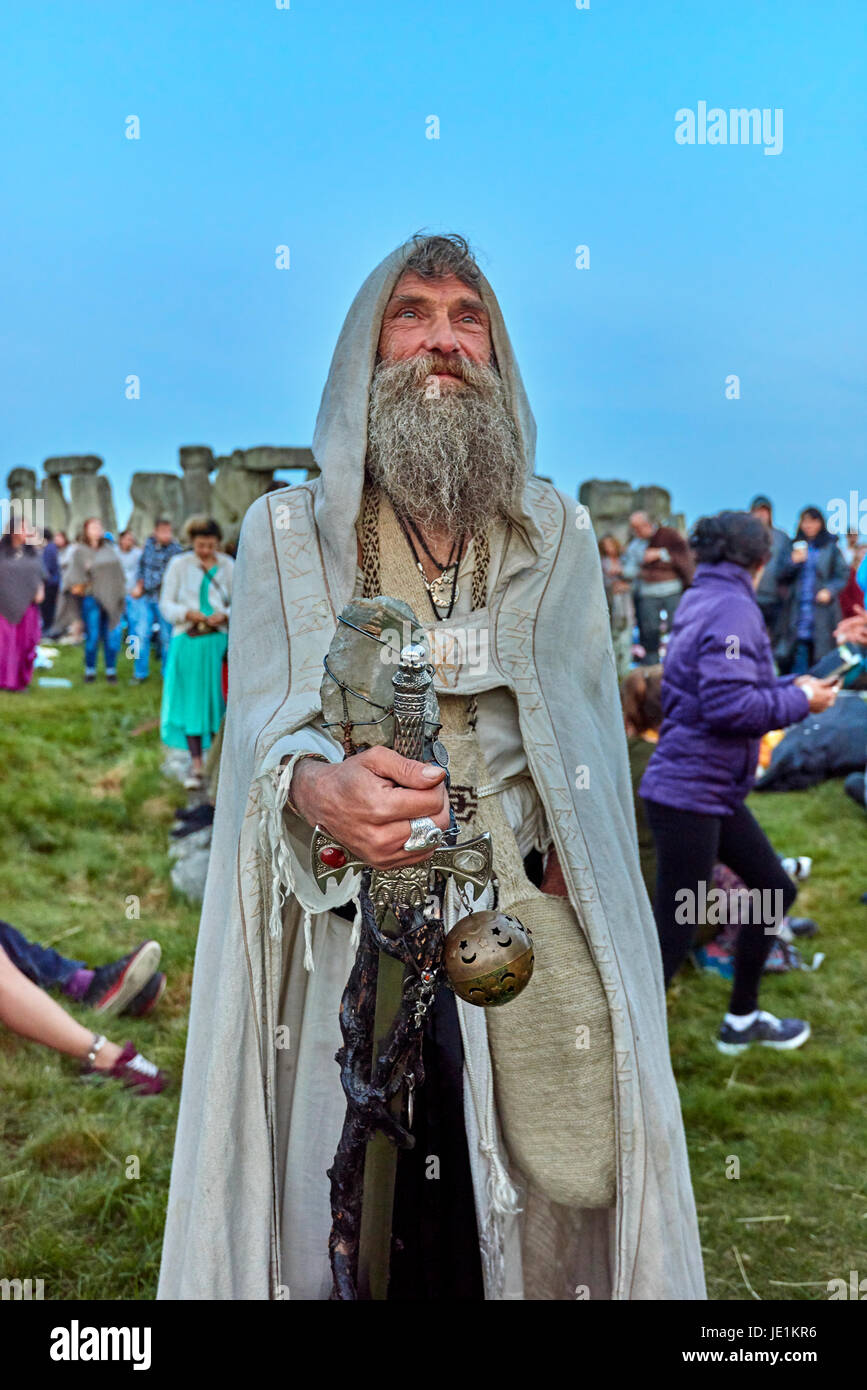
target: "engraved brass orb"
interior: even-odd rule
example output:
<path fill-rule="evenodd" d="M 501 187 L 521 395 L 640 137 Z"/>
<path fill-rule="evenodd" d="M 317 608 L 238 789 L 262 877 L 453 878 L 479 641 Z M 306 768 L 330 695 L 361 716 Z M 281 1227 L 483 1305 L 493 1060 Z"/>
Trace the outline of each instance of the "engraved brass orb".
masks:
<path fill-rule="evenodd" d="M 487 910 L 473 913 L 459 920 L 446 936 L 444 947 L 444 964 L 450 985 L 456 994 L 468 1003 L 484 1006 L 496 1006 L 509 1002 L 525 988 L 533 973 L 534 953 L 531 935 L 516 917 L 499 912 Z"/>

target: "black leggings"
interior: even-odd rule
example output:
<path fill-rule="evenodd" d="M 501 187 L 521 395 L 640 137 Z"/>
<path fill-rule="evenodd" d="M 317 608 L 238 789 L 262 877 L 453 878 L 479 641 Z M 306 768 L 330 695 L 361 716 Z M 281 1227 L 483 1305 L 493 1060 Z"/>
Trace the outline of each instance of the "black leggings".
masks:
<path fill-rule="evenodd" d="M 737 936 L 730 1012 L 744 1015 L 757 1009 L 761 973 L 775 938 L 773 930 L 793 905 L 797 891 L 761 827 L 743 803 L 732 815 L 716 816 L 677 809 L 647 799 L 644 804 L 656 845 L 657 875 L 654 910 L 662 955 L 666 988 L 686 957 L 698 926 L 696 913 L 687 910 L 684 889 L 692 892 L 699 913 L 703 893 L 711 894 L 714 864 L 720 860 L 742 879 L 748 889 L 779 891 L 778 896 L 763 896 L 762 920 L 756 922 L 754 912 L 742 924 Z"/>

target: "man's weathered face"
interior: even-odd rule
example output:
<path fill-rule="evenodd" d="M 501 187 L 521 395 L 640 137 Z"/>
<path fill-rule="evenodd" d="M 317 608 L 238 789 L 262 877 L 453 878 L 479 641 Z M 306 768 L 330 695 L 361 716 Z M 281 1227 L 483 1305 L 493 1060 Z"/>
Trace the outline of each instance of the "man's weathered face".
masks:
<path fill-rule="evenodd" d="M 637 537 L 647 539 L 653 534 L 654 528 L 646 514 L 642 512 L 636 512 L 631 515 L 629 519 L 630 528 Z"/>
<path fill-rule="evenodd" d="M 371 383 L 368 418 L 367 467 L 369 476 L 385 491 L 398 511 L 422 525 L 458 534 L 483 532 L 491 522 L 513 508 L 523 485 L 525 466 L 521 441 L 492 352 L 489 315 L 477 293 L 453 275 L 427 280 L 409 271 L 400 278 L 384 312 L 379 339 L 379 357 Z"/>
<path fill-rule="evenodd" d="M 453 275 L 429 281 L 414 272 L 407 272 L 400 278 L 384 311 L 378 350 L 382 361 L 395 362 L 432 354 L 442 359 L 465 357 L 477 364 L 483 365 L 491 362 L 492 350 L 489 315 L 477 292 Z M 462 386 L 461 379 L 446 370 L 432 372 L 445 387 Z"/>

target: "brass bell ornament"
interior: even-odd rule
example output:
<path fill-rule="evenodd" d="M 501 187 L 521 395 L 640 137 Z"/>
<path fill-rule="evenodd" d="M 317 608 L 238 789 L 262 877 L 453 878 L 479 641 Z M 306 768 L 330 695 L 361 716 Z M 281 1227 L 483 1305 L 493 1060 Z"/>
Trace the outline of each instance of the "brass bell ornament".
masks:
<path fill-rule="evenodd" d="M 516 917 L 498 911 L 486 910 L 472 913 L 459 920 L 446 936 L 444 946 L 444 965 L 450 986 L 459 997 L 469 1003 L 481 1006 L 497 1006 L 508 1002 L 522 992 L 533 974 L 534 952 L 531 934 Z"/>

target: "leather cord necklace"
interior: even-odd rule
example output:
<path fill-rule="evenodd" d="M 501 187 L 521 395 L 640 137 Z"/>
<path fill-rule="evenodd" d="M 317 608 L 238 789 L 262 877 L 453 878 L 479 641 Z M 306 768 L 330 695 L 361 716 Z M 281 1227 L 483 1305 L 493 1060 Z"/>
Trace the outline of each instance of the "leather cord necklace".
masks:
<path fill-rule="evenodd" d="M 408 518 L 404 518 L 397 509 L 392 507 L 412 553 L 416 566 L 420 573 L 435 616 L 439 621 L 443 616 L 447 619 L 452 616 L 455 603 L 459 595 L 458 573 L 466 542 L 466 535 L 462 533 L 459 542 L 453 542 L 448 560 L 444 566 L 431 552 L 420 533 Z M 437 578 L 428 581 L 413 539 L 413 533 L 427 557 L 441 572 Z M 446 590 L 447 576 L 453 568 L 450 598 Z M 443 615 L 439 610 L 447 607 L 447 612 Z M 458 554 L 455 559 L 456 545 Z"/>

